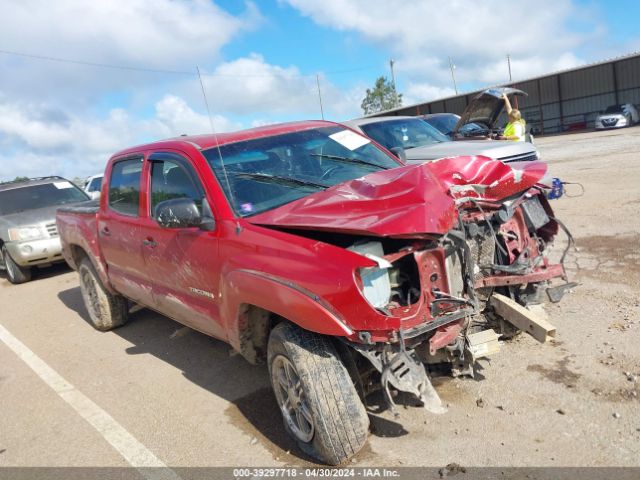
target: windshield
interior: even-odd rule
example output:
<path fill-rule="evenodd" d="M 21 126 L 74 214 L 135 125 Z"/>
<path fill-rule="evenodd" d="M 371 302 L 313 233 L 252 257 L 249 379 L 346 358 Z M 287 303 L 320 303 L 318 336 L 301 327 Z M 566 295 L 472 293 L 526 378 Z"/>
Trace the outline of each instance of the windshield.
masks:
<path fill-rule="evenodd" d="M 445 142 L 452 141 L 450 139 L 433 127 L 422 120 L 417 118 L 409 118 L 407 119 L 389 120 L 361 125 L 360 128 L 369 136 L 388 149 L 400 147 L 404 149 L 408 149 Z"/>
<path fill-rule="evenodd" d="M 613 105 L 615 106 L 611 106 L 607 107 L 604 113 L 607 114 L 612 114 L 623 113 L 623 109 L 621 105 Z"/>
<path fill-rule="evenodd" d="M 343 127 L 333 126 L 311 129 L 234 143 L 206 150 L 203 154 L 212 168 L 230 204 L 237 214 L 244 217 L 272 209 L 337 184 L 367 175 L 374 172 L 400 166 L 398 162 L 377 147 L 367 138 Z"/>
<path fill-rule="evenodd" d="M 442 115 L 432 116 L 427 118 L 423 118 L 423 120 L 440 131 L 442 133 L 448 136 L 452 134 L 457 124 L 460 117 L 454 114 L 449 115 Z"/>
<path fill-rule="evenodd" d="M 102 176 L 99 177 L 96 177 L 91 180 L 89 184 L 86 188 L 86 191 L 91 192 L 101 191 L 102 181 Z"/>
<path fill-rule="evenodd" d="M 423 121 L 434 127 L 444 134 L 451 138 L 453 137 L 453 133 L 460 118 L 457 114 L 444 114 L 442 115 L 436 115 L 423 118 Z M 475 123 L 468 123 L 464 125 L 456 132 L 464 136 L 470 136 L 487 135 L 487 129 Z"/>
<path fill-rule="evenodd" d="M 20 187 L 8 190 L 0 191 L 0 215 L 6 215 L 53 206 L 85 201 L 89 199 L 83 192 L 68 181 L 61 180 L 55 182 L 44 184 Z"/>

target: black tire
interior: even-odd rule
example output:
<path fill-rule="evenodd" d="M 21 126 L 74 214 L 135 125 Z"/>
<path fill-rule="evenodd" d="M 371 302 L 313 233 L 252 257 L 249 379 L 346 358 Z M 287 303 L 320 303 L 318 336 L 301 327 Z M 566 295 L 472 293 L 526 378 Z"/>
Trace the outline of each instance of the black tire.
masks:
<path fill-rule="evenodd" d="M 81 261 L 78 267 L 81 291 L 84 303 L 92 323 L 95 328 L 101 331 L 106 331 L 125 324 L 128 316 L 128 304 L 126 299 L 119 295 L 112 294 L 105 289 L 89 258 L 85 257 Z"/>
<path fill-rule="evenodd" d="M 1 251 L 3 261 L 8 280 L 13 284 L 19 284 L 27 282 L 31 280 L 32 274 L 30 267 L 23 267 L 17 264 L 11 257 L 5 245 L 3 245 Z"/>
<path fill-rule="evenodd" d="M 337 465 L 350 458 L 362 448 L 368 436 L 369 421 L 367 413 L 347 369 L 330 339 L 302 329 L 292 323 L 284 322 L 277 325 L 271 333 L 268 345 L 268 364 L 272 386 L 283 416 L 285 428 L 295 440 L 303 452 L 326 464 Z M 285 383 L 289 376 L 286 371 L 289 366 L 293 369 L 289 386 L 296 385 L 285 391 Z M 288 407 L 291 398 L 299 404 L 296 408 Z"/>

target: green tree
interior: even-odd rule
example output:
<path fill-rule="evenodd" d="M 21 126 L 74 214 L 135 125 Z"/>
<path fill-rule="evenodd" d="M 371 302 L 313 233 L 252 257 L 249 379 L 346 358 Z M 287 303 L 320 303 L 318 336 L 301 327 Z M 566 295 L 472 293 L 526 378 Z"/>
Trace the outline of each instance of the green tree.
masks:
<path fill-rule="evenodd" d="M 29 180 L 29 177 L 23 176 L 16 176 L 14 180 L 12 181 L 16 182 L 20 182 Z"/>
<path fill-rule="evenodd" d="M 398 107 L 402 105 L 402 94 L 397 93 L 394 85 L 383 76 L 381 76 L 376 80 L 374 88 L 366 90 L 366 95 L 361 104 L 361 107 L 365 115 L 383 111 Z"/>

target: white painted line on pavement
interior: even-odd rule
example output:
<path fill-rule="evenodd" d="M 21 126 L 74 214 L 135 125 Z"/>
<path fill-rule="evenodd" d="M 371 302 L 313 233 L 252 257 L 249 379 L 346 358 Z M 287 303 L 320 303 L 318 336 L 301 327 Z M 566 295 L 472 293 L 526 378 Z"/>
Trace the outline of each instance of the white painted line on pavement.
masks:
<path fill-rule="evenodd" d="M 8 331 L 4 326 L 0 325 L 0 339 L 23 361 L 52 389 L 84 419 L 95 428 L 108 443 L 132 466 L 138 469 L 141 474 L 149 480 L 182 480 L 174 471 L 170 469 L 111 416 L 85 395 L 68 382 L 19 340 Z"/>

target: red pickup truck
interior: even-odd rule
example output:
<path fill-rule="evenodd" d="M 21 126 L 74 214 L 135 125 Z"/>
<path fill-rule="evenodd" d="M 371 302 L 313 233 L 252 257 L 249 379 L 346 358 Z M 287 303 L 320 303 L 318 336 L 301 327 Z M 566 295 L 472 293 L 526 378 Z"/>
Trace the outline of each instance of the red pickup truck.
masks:
<path fill-rule="evenodd" d="M 325 463 L 338 464 L 358 452 L 368 436 L 367 395 L 378 389 L 393 409 L 392 390 L 413 393 L 430 412 L 445 411 L 429 377 L 444 364 L 452 374 L 472 376 L 477 359 L 497 350 L 499 338 L 512 336 L 521 328 L 535 335 L 553 333 L 544 323 L 529 315 L 523 306 L 540 301 L 541 291 L 557 300 L 567 284 L 549 288 L 549 280 L 565 276 L 562 262 L 553 264 L 546 255 L 559 226 L 543 193 L 547 167 L 538 161 L 507 165 L 485 157 L 455 157 L 407 167 L 373 141 L 341 125 L 328 122 L 310 121 L 270 126 L 229 134 L 181 137 L 127 149 L 112 156 L 106 169 L 99 206 L 93 204 L 58 209 L 57 222 L 66 261 L 78 271 L 84 303 L 96 328 L 104 331 L 125 324 L 131 303 L 146 306 L 188 326 L 229 343 L 251 363 L 267 362 L 274 391 L 286 428 L 304 451 Z"/>

